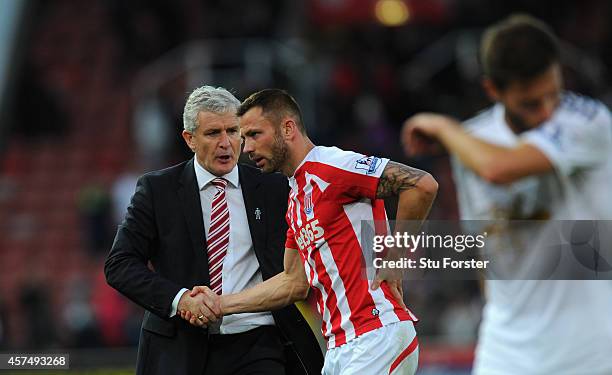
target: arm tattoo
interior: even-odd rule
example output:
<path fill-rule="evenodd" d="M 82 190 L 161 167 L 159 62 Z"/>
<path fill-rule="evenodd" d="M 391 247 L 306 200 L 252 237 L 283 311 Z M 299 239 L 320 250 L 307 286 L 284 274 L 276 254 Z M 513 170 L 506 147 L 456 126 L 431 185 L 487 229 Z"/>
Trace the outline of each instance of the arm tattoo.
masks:
<path fill-rule="evenodd" d="M 397 162 L 389 161 L 384 170 L 379 181 L 376 197 L 379 198 L 384 198 L 397 195 L 403 191 L 414 188 L 418 182 L 427 172 L 414 168 L 405 165 Z"/>

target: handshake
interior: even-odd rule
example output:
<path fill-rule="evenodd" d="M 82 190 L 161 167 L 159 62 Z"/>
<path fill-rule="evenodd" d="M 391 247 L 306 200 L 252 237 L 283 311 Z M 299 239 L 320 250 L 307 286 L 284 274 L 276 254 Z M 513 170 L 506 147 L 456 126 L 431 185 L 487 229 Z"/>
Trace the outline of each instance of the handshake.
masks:
<path fill-rule="evenodd" d="M 190 291 L 184 292 L 179 301 L 177 311 L 181 318 L 187 321 L 192 325 L 198 327 L 207 327 L 209 323 L 213 323 L 222 318 L 223 315 L 221 307 L 221 297 L 206 286 L 196 286 Z"/>

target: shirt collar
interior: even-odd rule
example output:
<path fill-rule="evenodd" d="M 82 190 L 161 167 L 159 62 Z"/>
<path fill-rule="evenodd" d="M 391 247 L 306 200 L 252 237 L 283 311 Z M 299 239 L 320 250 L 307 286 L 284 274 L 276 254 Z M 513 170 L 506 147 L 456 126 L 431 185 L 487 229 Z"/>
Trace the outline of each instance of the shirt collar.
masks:
<path fill-rule="evenodd" d="M 314 154 L 319 147 L 320 146 L 314 146 L 307 154 L 304 158 L 299 164 L 296 168 L 293 174 L 290 178 L 295 178 L 295 176 L 299 169 L 308 161 L 310 161 L 310 159 L 312 159 Z"/>
<path fill-rule="evenodd" d="M 203 190 L 214 178 L 220 177 L 225 179 L 234 187 L 239 187 L 239 179 L 238 166 L 236 165 L 228 174 L 221 176 L 216 176 L 211 173 L 200 165 L 196 157 L 194 157 L 194 167 L 199 191 Z"/>

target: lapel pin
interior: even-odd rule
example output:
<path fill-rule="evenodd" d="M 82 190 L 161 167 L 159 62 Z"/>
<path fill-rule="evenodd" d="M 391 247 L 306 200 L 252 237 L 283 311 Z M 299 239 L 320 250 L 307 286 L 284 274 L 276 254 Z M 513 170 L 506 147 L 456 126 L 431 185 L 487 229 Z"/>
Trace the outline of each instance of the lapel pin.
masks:
<path fill-rule="evenodd" d="M 261 208 L 256 208 L 255 211 L 254 210 L 256 220 L 260 220 L 261 218 L 261 213 L 262 213 L 260 209 Z"/>

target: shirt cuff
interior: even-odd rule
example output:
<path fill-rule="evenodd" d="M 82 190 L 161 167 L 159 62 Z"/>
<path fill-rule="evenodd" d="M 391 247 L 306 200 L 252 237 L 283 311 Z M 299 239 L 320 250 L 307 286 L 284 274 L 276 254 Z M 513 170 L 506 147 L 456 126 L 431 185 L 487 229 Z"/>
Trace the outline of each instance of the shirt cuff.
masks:
<path fill-rule="evenodd" d="M 174 299 L 172 303 L 172 306 L 171 311 L 169 317 L 171 318 L 175 316 L 177 314 L 178 304 L 180 300 L 180 299 L 184 292 L 189 291 L 188 289 L 184 288 L 182 288 L 177 294 Z"/>

